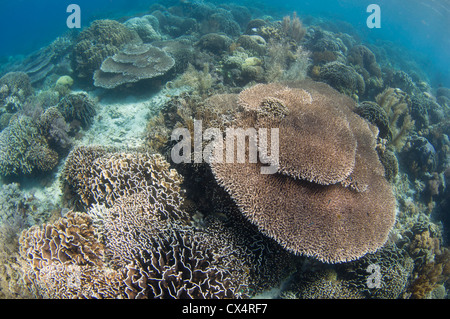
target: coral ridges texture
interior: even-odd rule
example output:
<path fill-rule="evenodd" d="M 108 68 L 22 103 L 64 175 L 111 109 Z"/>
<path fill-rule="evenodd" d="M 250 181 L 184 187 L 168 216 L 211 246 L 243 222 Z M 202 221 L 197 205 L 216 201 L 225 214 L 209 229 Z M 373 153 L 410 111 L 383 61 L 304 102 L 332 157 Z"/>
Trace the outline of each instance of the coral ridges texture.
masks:
<path fill-rule="evenodd" d="M 125 152 L 97 147 L 80 147 L 71 152 L 62 178 L 72 191 L 72 196 L 78 196 L 87 209 L 87 213 L 70 213 L 55 223 L 29 229 L 21 237 L 21 254 L 28 283 L 35 294 L 42 297 L 48 296 L 62 298 L 70 295 L 88 298 L 98 297 L 155 298 L 240 298 L 249 296 L 250 266 L 247 249 L 237 241 L 235 236 L 218 223 L 212 222 L 205 228 L 197 229 L 190 227 L 190 216 L 182 209 L 183 193 L 180 186 L 182 179 L 160 155 L 134 152 Z M 67 283 L 72 288 L 65 292 L 58 290 Z M 59 272 L 56 279 L 50 279 L 55 272 Z M 71 235 L 75 228 L 78 232 L 77 236 Z M 90 276 L 91 285 L 85 284 Z"/>

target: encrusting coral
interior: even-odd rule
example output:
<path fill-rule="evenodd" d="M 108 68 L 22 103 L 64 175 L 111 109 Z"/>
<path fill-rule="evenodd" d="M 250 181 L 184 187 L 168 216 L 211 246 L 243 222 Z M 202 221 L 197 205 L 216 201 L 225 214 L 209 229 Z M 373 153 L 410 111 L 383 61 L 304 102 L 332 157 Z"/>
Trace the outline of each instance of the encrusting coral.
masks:
<path fill-rule="evenodd" d="M 384 171 L 375 149 L 377 129 L 352 112 L 355 103 L 346 96 L 340 94 L 325 84 L 304 81 L 297 89 L 272 84 L 256 86 L 240 93 L 240 103 L 247 109 L 233 125 L 243 128 L 279 128 L 279 168 L 276 174 L 261 174 L 262 163 L 229 163 L 216 158 L 210 164 L 216 179 L 230 194 L 246 217 L 268 236 L 273 238 L 291 252 L 315 257 L 326 262 L 335 263 L 356 259 L 383 246 L 395 220 L 395 200 L 392 190 L 384 176 Z M 287 109 L 287 116 L 267 116 L 264 106 L 270 99 Z M 330 147 L 321 148 L 324 143 Z M 318 128 L 315 123 L 322 123 Z"/>
<path fill-rule="evenodd" d="M 173 58 L 168 55 L 165 51 L 157 47 L 147 44 L 128 44 L 120 51 L 104 60 L 101 65 L 99 70 L 96 70 L 94 74 L 94 85 L 100 87 L 111 89 L 124 84 L 134 83 L 144 79 L 151 79 L 165 74 L 174 66 L 175 62 Z"/>

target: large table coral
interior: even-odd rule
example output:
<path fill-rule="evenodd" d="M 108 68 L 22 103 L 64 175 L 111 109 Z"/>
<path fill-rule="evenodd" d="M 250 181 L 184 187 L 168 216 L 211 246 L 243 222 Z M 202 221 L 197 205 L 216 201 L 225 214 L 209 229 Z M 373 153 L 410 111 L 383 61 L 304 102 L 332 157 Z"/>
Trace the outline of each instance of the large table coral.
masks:
<path fill-rule="evenodd" d="M 257 85 L 240 93 L 240 103 L 246 110 L 234 123 L 235 127 L 248 128 L 279 128 L 279 165 L 276 174 L 261 174 L 262 162 L 231 163 L 215 158 L 211 165 L 215 178 L 230 194 L 246 217 L 264 233 L 273 238 L 291 252 L 315 257 L 329 263 L 343 262 L 356 259 L 383 246 L 394 223 L 396 202 L 389 184 L 384 177 L 384 169 L 375 150 L 378 130 L 353 112 L 354 102 L 325 84 L 310 81 L 301 83 L 301 88 L 284 87 L 277 84 Z"/>

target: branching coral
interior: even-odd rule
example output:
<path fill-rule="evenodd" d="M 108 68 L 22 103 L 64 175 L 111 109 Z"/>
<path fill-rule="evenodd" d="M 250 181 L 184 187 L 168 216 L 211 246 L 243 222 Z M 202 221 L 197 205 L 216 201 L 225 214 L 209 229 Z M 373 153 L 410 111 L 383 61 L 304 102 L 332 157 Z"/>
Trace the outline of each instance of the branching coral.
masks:
<path fill-rule="evenodd" d="M 259 227 L 261 231 L 273 238 L 289 250 L 299 254 L 305 254 L 332 263 L 356 259 L 381 247 L 385 242 L 394 222 L 395 212 L 395 200 L 390 187 L 384 177 L 384 170 L 375 151 L 377 130 L 352 112 L 353 103 L 351 99 L 339 94 L 328 86 L 314 82 L 303 82 L 302 89 L 286 88 L 272 84 L 257 86 L 241 93 L 240 99 L 247 111 L 233 124 L 243 128 L 276 127 L 280 128 L 279 173 L 265 175 L 260 172 L 261 163 L 227 163 L 215 160 L 211 165 L 215 178 L 231 195 L 245 216 Z M 279 98 L 290 112 L 284 118 L 257 117 L 262 102 L 269 98 Z M 324 148 L 320 146 L 332 140 L 338 142 Z M 315 129 L 314 123 L 324 123 L 320 128 Z"/>
<path fill-rule="evenodd" d="M 124 84 L 134 83 L 144 79 L 151 79 L 165 74 L 173 67 L 175 63 L 174 59 L 163 50 L 148 44 L 128 44 L 123 49 L 112 56 L 105 59 L 102 63 L 99 70 L 95 71 L 94 76 L 94 85 L 100 87 L 111 89 Z"/>

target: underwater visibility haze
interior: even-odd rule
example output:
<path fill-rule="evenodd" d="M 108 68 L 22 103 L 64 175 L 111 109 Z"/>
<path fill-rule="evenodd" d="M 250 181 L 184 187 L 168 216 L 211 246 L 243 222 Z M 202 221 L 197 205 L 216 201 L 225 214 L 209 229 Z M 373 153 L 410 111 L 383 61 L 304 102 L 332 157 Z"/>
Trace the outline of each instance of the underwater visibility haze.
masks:
<path fill-rule="evenodd" d="M 448 299 L 450 286 L 450 4 L 447 0 L 381 1 L 324 0 L 206 1 L 193 0 L 145 1 L 101 0 L 97 1 L 2 1 L 0 2 L 0 299 L 235 299 Z"/>

